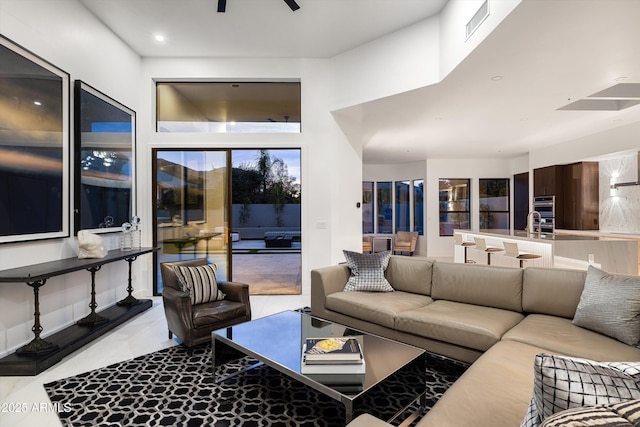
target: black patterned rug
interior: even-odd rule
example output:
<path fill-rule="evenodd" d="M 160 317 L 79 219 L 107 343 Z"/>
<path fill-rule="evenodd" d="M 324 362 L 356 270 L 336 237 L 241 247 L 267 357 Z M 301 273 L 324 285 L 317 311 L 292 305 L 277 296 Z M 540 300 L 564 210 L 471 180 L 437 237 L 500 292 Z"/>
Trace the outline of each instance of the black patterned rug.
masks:
<path fill-rule="evenodd" d="M 312 426 L 323 427 L 344 425 L 344 410 L 343 405 L 265 365 L 244 372 L 218 384 L 212 382 L 210 345 L 203 345 L 195 348 L 191 357 L 183 346 L 176 346 L 72 377 L 43 385 L 51 401 L 66 411 L 58 413 L 63 426 L 209 426 L 223 427 L 232 426 Z M 435 355 L 428 355 L 427 372 L 427 407 L 431 407 L 448 387 L 464 372 L 468 365 Z M 398 380 L 396 392 L 375 397 L 366 411 L 385 419 L 391 418 L 396 411 L 394 397 L 402 391 L 402 380 Z M 256 362 L 248 357 L 241 358 L 227 350 L 224 354 L 216 355 L 216 361 L 221 360 L 217 375 L 225 375 L 242 369 Z"/>

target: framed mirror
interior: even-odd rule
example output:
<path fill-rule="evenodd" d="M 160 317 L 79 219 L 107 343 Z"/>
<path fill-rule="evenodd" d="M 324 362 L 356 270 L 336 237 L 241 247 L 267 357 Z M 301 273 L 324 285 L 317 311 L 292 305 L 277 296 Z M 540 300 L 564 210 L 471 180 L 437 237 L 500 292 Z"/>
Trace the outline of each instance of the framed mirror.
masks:
<path fill-rule="evenodd" d="M 123 222 L 129 222 L 136 213 L 135 204 L 135 152 L 136 116 L 134 111 L 125 106 L 80 80 L 76 80 L 74 86 L 75 176 L 75 232 L 83 229 L 98 233 L 120 231 Z"/>
<path fill-rule="evenodd" d="M 67 237 L 69 233 L 69 165 L 70 139 L 69 124 L 69 75 L 48 62 L 0 35 L 0 243 L 16 242 Z"/>

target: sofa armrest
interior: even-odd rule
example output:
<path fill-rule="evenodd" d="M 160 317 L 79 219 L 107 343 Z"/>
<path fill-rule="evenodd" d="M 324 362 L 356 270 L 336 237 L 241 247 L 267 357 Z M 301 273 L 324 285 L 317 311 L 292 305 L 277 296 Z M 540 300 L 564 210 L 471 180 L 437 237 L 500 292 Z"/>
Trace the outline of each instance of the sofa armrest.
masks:
<path fill-rule="evenodd" d="M 222 281 L 218 283 L 219 289 L 226 294 L 225 299 L 241 303 L 247 306 L 248 314 L 250 314 L 250 307 L 249 286 L 248 284 L 239 282 L 232 282 Z"/>
<path fill-rule="evenodd" d="M 164 287 L 162 291 L 162 295 L 165 314 L 169 330 L 181 337 L 189 330 L 193 328 L 192 319 L 192 308 L 189 294 L 170 287 Z"/>
<path fill-rule="evenodd" d="M 226 299 L 237 302 L 248 303 L 249 299 L 249 285 L 244 283 L 236 282 L 219 281 L 218 286 L 221 291 L 226 294 Z"/>
<path fill-rule="evenodd" d="M 232 301 L 241 303 L 245 305 L 246 309 L 246 314 L 250 320 L 251 316 L 251 310 L 249 292 L 249 285 L 245 283 L 238 282 L 218 281 L 218 286 L 221 291 L 226 294 L 225 299 Z"/>
<path fill-rule="evenodd" d="M 350 275 L 350 270 L 346 264 L 315 269 L 311 271 L 311 302 L 312 314 L 318 315 L 325 309 L 326 297 L 333 293 L 342 291 L 346 284 Z"/>

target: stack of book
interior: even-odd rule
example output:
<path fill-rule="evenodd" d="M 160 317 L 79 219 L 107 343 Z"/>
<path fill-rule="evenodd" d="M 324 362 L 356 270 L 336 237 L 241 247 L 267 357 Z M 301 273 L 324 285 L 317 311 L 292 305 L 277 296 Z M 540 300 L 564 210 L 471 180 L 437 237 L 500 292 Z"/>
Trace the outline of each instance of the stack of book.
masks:
<path fill-rule="evenodd" d="M 359 342 L 355 337 L 330 337 L 328 338 L 309 338 L 303 346 L 302 352 L 301 373 L 318 382 L 344 392 L 356 392 L 361 391 L 365 380 L 366 366 Z"/>

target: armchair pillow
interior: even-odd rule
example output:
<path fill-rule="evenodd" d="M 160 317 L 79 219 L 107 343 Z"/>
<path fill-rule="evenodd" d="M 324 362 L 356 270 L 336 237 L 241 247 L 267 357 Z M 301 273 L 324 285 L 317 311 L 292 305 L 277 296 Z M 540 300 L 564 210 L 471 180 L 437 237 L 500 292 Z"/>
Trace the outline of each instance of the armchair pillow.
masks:
<path fill-rule="evenodd" d="M 200 304 L 224 299 L 225 295 L 218 287 L 216 276 L 217 264 L 210 264 L 199 266 L 176 266 L 175 271 L 183 291 L 189 293 L 192 305 Z"/>
<path fill-rule="evenodd" d="M 345 292 L 356 291 L 383 292 L 392 292 L 394 289 L 387 280 L 384 274 L 389 262 L 390 255 L 390 251 L 381 252 L 370 254 L 365 254 L 343 250 L 343 252 L 348 265 L 351 271 L 350 276 L 344 289 Z"/>
<path fill-rule="evenodd" d="M 528 411 L 520 427 L 538 427 L 549 417 L 556 413 L 572 408 L 616 403 L 640 398 L 640 362 L 629 363 L 623 362 L 598 362 L 582 359 L 544 354 L 539 354 L 535 356 L 534 367 L 534 384 L 533 397 L 530 403 Z"/>
<path fill-rule="evenodd" d="M 640 277 L 611 274 L 589 265 L 583 291 L 572 324 L 612 337 L 629 345 L 636 345 L 640 340 Z"/>

